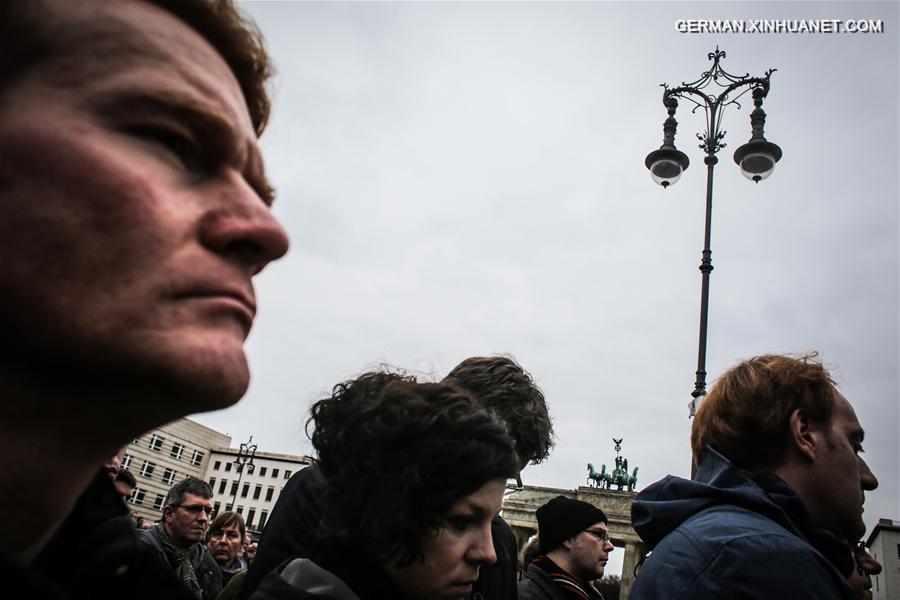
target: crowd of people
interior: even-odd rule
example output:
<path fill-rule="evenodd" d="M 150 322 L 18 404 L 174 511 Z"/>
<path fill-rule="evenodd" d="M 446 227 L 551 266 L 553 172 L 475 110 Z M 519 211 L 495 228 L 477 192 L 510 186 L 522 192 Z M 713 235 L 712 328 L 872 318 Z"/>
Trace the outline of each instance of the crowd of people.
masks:
<path fill-rule="evenodd" d="M 273 198 L 258 143 L 270 115 L 266 84 L 272 70 L 260 34 L 227 0 L 142 0 L 96 1 L 6 0 L 0 4 L 0 238 L 1 319 L 10 344 L 0 345 L 5 417 L 0 423 L 0 511 L 9 518 L 0 532 L 0 565 L 5 597 L 61 600 L 123 598 L 295 600 L 593 599 L 613 545 L 607 517 L 599 507 L 567 497 L 554 498 L 537 510 L 538 536 L 521 568 L 516 538 L 500 514 L 506 482 L 547 457 L 555 439 L 545 397 L 525 370 L 508 356 L 467 358 L 440 381 L 425 382 L 398 372 L 371 372 L 339 384 L 312 407 L 306 428 L 316 452 L 316 464 L 293 475 L 274 508 L 254 558 L 240 514 L 212 515 L 211 488 L 190 477 L 169 490 L 159 523 L 138 523 L 123 502 L 135 484 L 109 457 L 137 435 L 187 414 L 224 408 L 240 400 L 250 383 L 244 344 L 257 311 L 252 278 L 288 251 L 288 237 L 271 212 Z M 865 598 L 879 565 L 861 548 L 863 495 L 878 484 L 862 457 L 863 431 L 851 406 L 816 357 L 763 355 L 741 362 L 717 379 L 693 420 L 691 441 L 697 470 L 691 480 L 670 476 L 647 487 L 633 499 L 632 526 L 652 551 L 637 572 L 631 598 Z"/>

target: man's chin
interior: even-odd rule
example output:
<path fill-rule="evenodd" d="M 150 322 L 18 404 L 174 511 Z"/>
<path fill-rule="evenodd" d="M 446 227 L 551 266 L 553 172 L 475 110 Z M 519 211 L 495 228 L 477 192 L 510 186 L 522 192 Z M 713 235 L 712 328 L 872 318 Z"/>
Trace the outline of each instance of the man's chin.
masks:
<path fill-rule="evenodd" d="M 219 410 L 233 405 L 241 399 L 249 387 L 250 375 L 248 362 L 242 344 L 232 339 L 221 340 L 218 344 L 214 338 L 203 343 L 191 344 L 172 353 L 168 356 L 160 357 L 160 375 L 164 378 L 169 375 L 172 397 L 181 399 L 179 403 L 182 414 Z"/>

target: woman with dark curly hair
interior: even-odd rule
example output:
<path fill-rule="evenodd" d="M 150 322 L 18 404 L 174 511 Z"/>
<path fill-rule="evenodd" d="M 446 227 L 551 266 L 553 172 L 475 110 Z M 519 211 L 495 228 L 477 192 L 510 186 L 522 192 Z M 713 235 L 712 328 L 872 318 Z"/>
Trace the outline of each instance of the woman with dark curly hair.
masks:
<path fill-rule="evenodd" d="M 369 373 L 334 387 L 332 396 L 314 404 L 308 424 L 323 478 L 321 540 L 309 559 L 296 559 L 270 573 L 251 598 L 258 600 L 326 599 L 331 600 L 460 600 L 470 592 L 481 567 L 496 561 L 491 536 L 491 521 L 500 510 L 506 479 L 517 474 L 520 464 L 505 425 L 460 387 L 441 383 L 418 383 L 411 377 L 388 373 Z"/>

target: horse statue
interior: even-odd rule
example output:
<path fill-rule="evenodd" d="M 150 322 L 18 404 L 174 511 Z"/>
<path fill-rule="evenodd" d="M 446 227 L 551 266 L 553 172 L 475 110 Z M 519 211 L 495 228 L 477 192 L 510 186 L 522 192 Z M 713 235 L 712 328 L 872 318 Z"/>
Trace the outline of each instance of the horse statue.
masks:
<path fill-rule="evenodd" d="M 629 492 L 633 492 L 637 483 L 637 478 L 638 468 L 636 467 L 630 476 L 628 470 L 629 467 L 627 458 L 621 455 L 621 446 L 623 439 L 612 438 L 616 452 L 616 456 L 614 462 L 614 467 L 611 473 L 607 473 L 607 466 L 603 464 L 599 473 L 595 471 L 591 463 L 587 463 L 588 473 L 587 482 L 589 486 L 610 490 L 615 486 L 618 491 L 625 489 Z"/>
<path fill-rule="evenodd" d="M 635 467 L 632 475 L 628 477 L 627 485 L 627 489 L 629 492 L 633 492 L 636 486 L 637 482 L 638 467 Z"/>
<path fill-rule="evenodd" d="M 588 475 L 587 481 L 588 485 L 599 488 L 608 487 L 609 476 L 606 472 L 606 464 L 602 465 L 601 471 L 598 474 L 591 463 L 587 463 Z"/>

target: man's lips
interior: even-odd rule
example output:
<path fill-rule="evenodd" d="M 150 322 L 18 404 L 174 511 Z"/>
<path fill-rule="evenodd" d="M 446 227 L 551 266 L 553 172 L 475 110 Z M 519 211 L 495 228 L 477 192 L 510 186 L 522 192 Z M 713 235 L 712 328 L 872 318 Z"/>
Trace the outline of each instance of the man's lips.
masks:
<path fill-rule="evenodd" d="M 224 307 L 228 307 L 241 314 L 249 330 L 255 317 L 257 308 L 254 296 L 239 289 L 231 288 L 199 287 L 175 294 L 177 299 L 209 301 L 220 304 Z"/>

